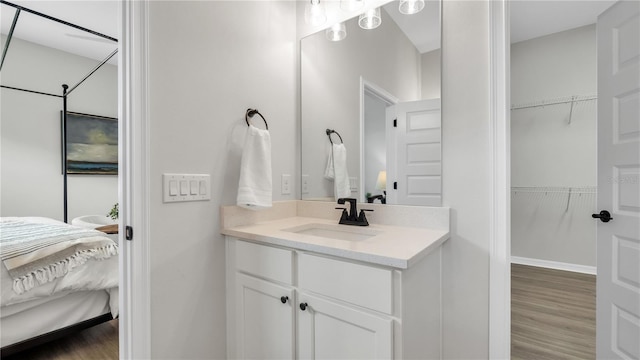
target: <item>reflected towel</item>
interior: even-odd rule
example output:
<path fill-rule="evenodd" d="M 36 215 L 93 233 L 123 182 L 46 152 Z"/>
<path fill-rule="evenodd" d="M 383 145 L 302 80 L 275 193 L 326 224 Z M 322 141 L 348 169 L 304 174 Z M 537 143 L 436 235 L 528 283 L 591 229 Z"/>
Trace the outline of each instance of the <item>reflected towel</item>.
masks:
<path fill-rule="evenodd" d="M 334 178 L 334 195 L 336 199 L 341 198 L 350 197 L 351 195 L 349 176 L 347 170 L 347 152 L 344 144 L 332 144 L 332 154 L 331 158 Z"/>
<path fill-rule="evenodd" d="M 325 171 L 324 176 L 327 180 L 334 180 L 335 176 L 334 168 L 333 155 L 333 144 L 328 155 L 327 163 Z"/>
<path fill-rule="evenodd" d="M 272 180 L 271 157 L 271 144 L 269 132 L 249 125 L 246 135 L 242 157 L 239 183 L 237 199 L 237 205 L 246 208 L 256 210 L 272 207 Z"/>

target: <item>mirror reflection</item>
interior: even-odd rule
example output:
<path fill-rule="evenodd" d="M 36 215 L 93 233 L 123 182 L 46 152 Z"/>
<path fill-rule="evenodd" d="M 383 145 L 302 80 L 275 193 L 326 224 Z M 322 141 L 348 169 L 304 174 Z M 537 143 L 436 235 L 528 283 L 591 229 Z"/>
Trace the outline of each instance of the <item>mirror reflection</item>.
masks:
<path fill-rule="evenodd" d="M 349 20 L 301 39 L 301 159 L 302 163 L 301 198 L 305 200 L 333 201 L 341 197 L 352 197 L 361 202 L 413 205 L 441 206 L 440 52 L 440 1 L 428 1 L 420 12 L 408 15 L 400 12 L 399 2 L 393 1 L 375 11 L 368 11 Z"/>

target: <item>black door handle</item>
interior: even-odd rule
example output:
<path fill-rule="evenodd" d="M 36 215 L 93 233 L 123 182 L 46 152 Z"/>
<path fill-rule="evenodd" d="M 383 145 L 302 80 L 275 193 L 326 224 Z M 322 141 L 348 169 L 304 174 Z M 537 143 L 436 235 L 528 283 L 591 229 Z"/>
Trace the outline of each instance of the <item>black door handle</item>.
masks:
<path fill-rule="evenodd" d="M 605 210 L 601 210 L 599 214 L 592 214 L 592 218 L 598 218 L 603 222 L 608 222 L 613 219 L 610 214 L 609 211 Z"/>
<path fill-rule="evenodd" d="M 300 303 L 300 309 L 303 311 L 305 311 L 308 305 L 307 303 Z"/>
<path fill-rule="evenodd" d="M 287 297 L 289 296 L 282 296 L 281 295 L 280 300 L 283 304 L 287 302 L 289 298 Z"/>

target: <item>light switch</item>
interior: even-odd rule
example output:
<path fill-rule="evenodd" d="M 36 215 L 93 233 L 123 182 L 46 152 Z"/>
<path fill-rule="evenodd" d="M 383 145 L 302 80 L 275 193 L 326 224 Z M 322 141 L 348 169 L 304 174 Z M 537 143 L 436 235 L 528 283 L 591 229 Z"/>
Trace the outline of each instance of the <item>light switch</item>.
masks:
<path fill-rule="evenodd" d="M 169 183 L 169 195 L 172 196 L 177 196 L 178 194 L 177 181 L 173 180 L 170 180 Z"/>
<path fill-rule="evenodd" d="M 207 182 L 204 180 L 200 180 L 199 183 L 199 194 L 202 195 L 206 195 L 207 193 Z"/>
<path fill-rule="evenodd" d="M 181 180 L 180 183 L 180 195 L 188 195 L 189 193 L 189 184 L 187 180 Z"/>
<path fill-rule="evenodd" d="M 208 189 L 210 186 L 210 174 L 164 174 L 163 176 L 163 202 L 168 203 L 199 201 L 207 201 L 211 199 Z"/>

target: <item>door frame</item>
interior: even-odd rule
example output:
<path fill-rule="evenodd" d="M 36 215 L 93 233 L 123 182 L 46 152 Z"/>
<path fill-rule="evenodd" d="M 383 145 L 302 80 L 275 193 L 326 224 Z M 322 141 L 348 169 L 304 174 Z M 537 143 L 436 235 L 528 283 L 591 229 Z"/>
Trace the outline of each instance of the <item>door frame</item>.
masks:
<path fill-rule="evenodd" d="M 489 98 L 490 102 L 490 142 L 492 147 L 491 168 L 491 194 L 492 202 L 490 210 L 489 269 L 489 359 L 510 359 L 511 300 L 510 291 L 511 286 L 510 257 L 510 117 L 509 109 L 510 99 L 510 58 L 509 3 L 505 0 L 489 0 L 490 82 Z"/>
<path fill-rule="evenodd" d="M 366 93 L 372 94 L 384 102 L 388 104 L 387 107 L 398 103 L 399 99 L 381 87 L 371 82 L 366 80 L 360 75 L 360 100 L 359 107 L 360 111 L 359 116 L 359 130 L 360 154 L 359 178 L 358 201 L 366 203 L 364 188 L 365 190 L 365 176 L 364 171 L 365 155 L 365 141 L 364 137 L 365 117 L 365 99 Z"/>
<path fill-rule="evenodd" d="M 118 76 L 119 118 L 121 122 L 119 129 L 119 159 L 121 175 L 118 180 L 121 225 L 119 240 L 120 247 L 119 262 L 120 278 L 119 305 L 119 359 L 151 359 L 150 332 L 150 265 L 149 230 L 150 223 L 149 210 L 150 169 L 148 91 L 147 77 L 148 61 L 148 0 L 133 1 L 119 0 L 119 21 Z M 125 225 L 135 229 L 132 241 L 126 240 L 124 235 Z"/>

